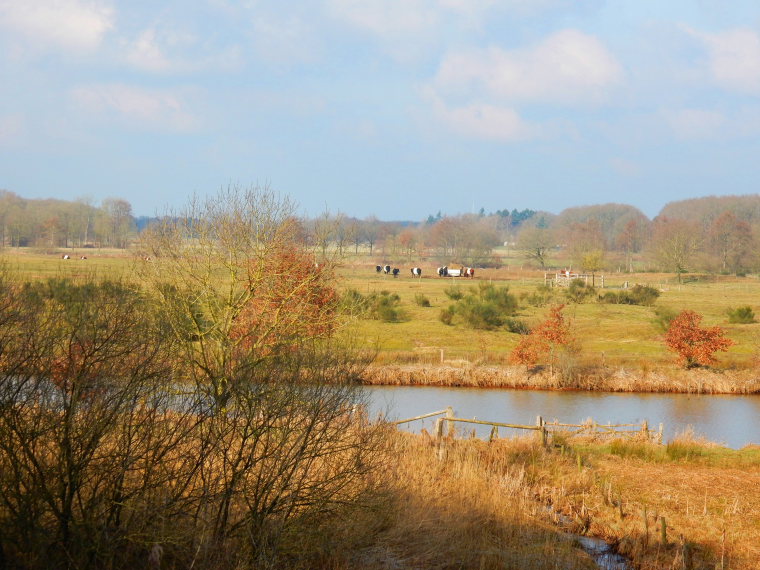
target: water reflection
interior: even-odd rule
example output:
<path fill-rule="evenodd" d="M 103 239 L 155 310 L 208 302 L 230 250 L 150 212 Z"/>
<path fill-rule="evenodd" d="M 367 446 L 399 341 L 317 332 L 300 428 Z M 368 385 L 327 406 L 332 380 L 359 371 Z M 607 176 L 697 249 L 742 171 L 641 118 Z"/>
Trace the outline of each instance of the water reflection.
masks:
<path fill-rule="evenodd" d="M 401 419 L 453 406 L 458 417 L 463 417 L 534 425 L 538 414 L 548 421 L 555 419 L 565 423 L 580 423 L 592 416 L 598 423 L 639 423 L 646 420 L 653 429 L 663 422 L 665 441 L 691 427 L 696 434 L 736 449 L 751 443 L 760 443 L 760 396 L 589 393 L 585 392 L 554 392 L 458 388 L 377 386 L 367 388 L 370 395 L 372 414 L 386 413 L 390 419 Z M 430 430 L 436 419 L 429 419 L 422 422 L 415 422 L 406 428 L 417 431 L 423 427 Z M 482 437 L 487 436 L 489 427 L 478 427 L 476 433 Z"/>

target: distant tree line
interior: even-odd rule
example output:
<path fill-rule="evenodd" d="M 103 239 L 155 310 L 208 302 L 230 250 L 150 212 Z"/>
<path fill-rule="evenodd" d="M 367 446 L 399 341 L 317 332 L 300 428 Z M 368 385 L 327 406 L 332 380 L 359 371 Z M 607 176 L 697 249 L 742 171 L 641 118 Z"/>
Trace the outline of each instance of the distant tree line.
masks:
<path fill-rule="evenodd" d="M 0 247 L 40 247 L 44 248 L 75 247 L 105 247 L 126 248 L 135 237 L 136 225 L 131 205 L 128 201 L 118 198 L 107 198 L 97 206 L 91 198 L 86 197 L 71 201 L 52 199 L 25 199 L 10 191 L 0 190 Z"/>
<path fill-rule="evenodd" d="M 606 270 L 660 270 L 680 274 L 698 271 L 737 273 L 752 271 L 760 267 L 760 257 L 756 254 L 760 232 L 760 195 L 697 198 L 668 203 L 653 220 L 631 205 L 612 203 L 568 208 L 557 214 L 531 209 L 503 209 L 487 214 L 483 208 L 476 214 L 445 215 L 439 212 L 423 221 L 383 221 L 374 216 L 361 219 L 339 212 L 326 211 L 314 218 L 295 218 L 291 221 L 312 251 L 321 256 L 369 254 L 381 261 L 424 259 L 478 266 L 500 265 L 504 256 L 518 256 L 540 268 L 568 267 L 590 273 Z M 143 230 L 162 220 L 145 216 L 134 218 L 130 202 L 119 198 L 107 198 L 97 205 L 87 197 L 72 202 L 52 199 L 28 200 L 8 191 L 0 191 L 0 247 L 128 247 Z"/>

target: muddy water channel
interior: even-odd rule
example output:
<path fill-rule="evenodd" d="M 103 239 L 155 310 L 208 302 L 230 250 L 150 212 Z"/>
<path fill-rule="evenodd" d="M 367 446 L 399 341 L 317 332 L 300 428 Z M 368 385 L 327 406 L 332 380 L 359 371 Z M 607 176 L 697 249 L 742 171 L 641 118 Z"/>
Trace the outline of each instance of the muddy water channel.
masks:
<path fill-rule="evenodd" d="M 690 427 L 697 436 L 737 449 L 752 443 L 760 444 L 760 396 L 695 395 L 677 394 L 633 394 L 578 392 L 555 392 L 522 390 L 389 386 L 372 386 L 366 388 L 370 396 L 370 410 L 372 414 L 384 413 L 390 420 L 407 418 L 453 406 L 456 417 L 529 425 L 533 425 L 540 414 L 547 422 L 556 419 L 563 423 L 580 423 L 591 417 L 599 423 L 639 423 L 646 420 L 655 431 L 660 423 L 664 424 L 664 438 L 666 442 Z M 402 429 L 418 431 L 423 427 L 431 431 L 435 418 L 406 424 Z M 475 433 L 481 437 L 487 437 L 490 430 L 489 426 L 479 426 Z M 501 437 L 509 435 L 503 430 Z"/>

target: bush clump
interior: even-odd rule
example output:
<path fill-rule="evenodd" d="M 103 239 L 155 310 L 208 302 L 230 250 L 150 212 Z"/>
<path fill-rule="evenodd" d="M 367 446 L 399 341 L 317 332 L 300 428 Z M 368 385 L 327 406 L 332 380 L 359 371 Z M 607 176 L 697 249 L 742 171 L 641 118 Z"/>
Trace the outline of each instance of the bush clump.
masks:
<path fill-rule="evenodd" d="M 364 295 L 355 289 L 348 289 L 342 296 L 340 302 L 341 309 L 344 313 L 358 317 L 383 321 L 384 322 L 400 322 L 407 319 L 407 315 L 400 306 L 400 299 L 399 295 L 385 290 Z"/>
<path fill-rule="evenodd" d="M 521 294 L 521 299 L 529 305 L 535 307 L 542 307 L 551 302 L 554 296 L 554 291 L 549 285 L 539 285 L 534 292 L 530 293 L 525 292 Z"/>
<path fill-rule="evenodd" d="M 615 291 L 608 291 L 598 297 L 599 302 L 611 304 L 640 305 L 643 306 L 652 306 L 660 295 L 660 291 L 653 287 L 638 284 L 629 290 Z"/>
<path fill-rule="evenodd" d="M 416 293 L 414 297 L 414 300 L 415 304 L 421 307 L 430 307 L 431 305 L 430 301 L 424 294 L 420 293 Z"/>
<path fill-rule="evenodd" d="M 594 295 L 596 291 L 594 287 L 588 285 L 583 279 L 573 279 L 565 291 L 565 295 L 569 302 L 578 304 L 582 303 Z"/>
<path fill-rule="evenodd" d="M 755 323 L 756 321 L 754 312 L 750 306 L 742 306 L 735 309 L 729 308 L 727 311 L 729 323 L 736 324 L 748 324 Z"/>
<path fill-rule="evenodd" d="M 446 324 L 454 324 L 455 320 L 471 328 L 483 330 L 492 330 L 502 327 L 506 322 L 506 318 L 514 315 L 518 307 L 517 301 L 514 295 L 509 292 L 509 287 L 497 287 L 492 284 L 480 283 L 477 289 L 472 288 L 465 294 L 458 298 L 456 303 L 439 314 L 439 319 Z"/>
<path fill-rule="evenodd" d="M 464 295 L 464 293 L 461 288 L 457 285 L 452 285 L 454 286 L 447 287 L 444 292 L 448 298 L 454 301 L 458 301 L 462 299 Z"/>

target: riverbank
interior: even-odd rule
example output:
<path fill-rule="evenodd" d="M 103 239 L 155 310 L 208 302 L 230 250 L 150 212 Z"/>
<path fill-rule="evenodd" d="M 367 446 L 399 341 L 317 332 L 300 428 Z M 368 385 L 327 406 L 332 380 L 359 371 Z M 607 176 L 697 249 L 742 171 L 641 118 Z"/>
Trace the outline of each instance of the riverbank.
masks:
<path fill-rule="evenodd" d="M 521 366 L 482 366 L 465 363 L 454 365 L 394 365 L 370 366 L 360 378 L 361 382 L 368 385 L 497 388 L 543 390 L 580 390 L 614 392 L 674 393 L 695 394 L 760 394 L 760 374 L 755 370 L 674 369 L 666 371 L 658 369 L 594 366 L 581 369 L 570 369 L 566 367 L 542 368 L 527 370 Z"/>
<path fill-rule="evenodd" d="M 523 568 L 593 568 L 597 567 L 579 544 L 585 535 L 603 539 L 632 562 L 632 567 L 644 569 L 675 568 L 755 568 L 760 552 L 760 505 L 756 490 L 760 482 L 760 456 L 757 449 L 730 450 L 686 436 L 667 445 L 635 441 L 555 440 L 553 447 L 544 448 L 537 437 L 507 438 L 488 442 L 470 438 L 436 440 L 425 433 L 417 435 L 391 432 L 389 442 L 392 459 L 381 480 L 386 499 L 382 509 L 383 520 L 371 519 L 371 539 L 362 547 L 347 554 L 347 567 L 386 568 L 400 567 Z M 361 519 L 352 526 L 354 533 L 370 526 L 370 521 Z"/>

